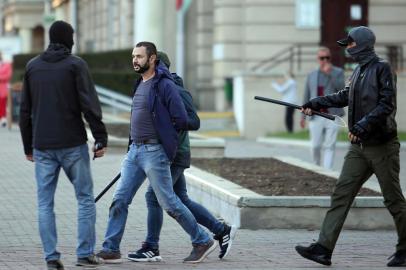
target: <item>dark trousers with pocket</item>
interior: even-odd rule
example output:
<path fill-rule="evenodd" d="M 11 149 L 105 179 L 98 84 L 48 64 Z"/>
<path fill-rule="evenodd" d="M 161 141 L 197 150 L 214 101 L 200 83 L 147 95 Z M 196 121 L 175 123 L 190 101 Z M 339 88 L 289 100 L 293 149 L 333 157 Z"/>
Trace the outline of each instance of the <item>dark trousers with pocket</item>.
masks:
<path fill-rule="evenodd" d="M 327 212 L 322 225 L 318 241 L 318 243 L 333 251 L 345 220 L 355 197 L 364 183 L 372 174 L 376 174 L 384 199 L 384 203 L 394 220 L 398 236 L 397 250 L 406 250 L 406 203 L 399 182 L 399 173 L 400 169 L 399 160 L 399 153 L 400 145 L 398 139 L 396 138 L 384 144 L 376 146 L 363 146 L 353 144 L 346 155 L 341 174 L 337 182 L 333 193 L 331 197 L 331 207 Z"/>

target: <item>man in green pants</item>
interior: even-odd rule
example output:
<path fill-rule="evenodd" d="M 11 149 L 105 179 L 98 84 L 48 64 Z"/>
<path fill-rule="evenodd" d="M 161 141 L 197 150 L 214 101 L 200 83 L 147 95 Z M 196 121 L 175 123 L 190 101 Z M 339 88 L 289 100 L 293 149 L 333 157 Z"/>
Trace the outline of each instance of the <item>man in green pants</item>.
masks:
<path fill-rule="evenodd" d="M 375 34 L 367 27 L 361 26 L 352 29 L 346 38 L 338 41 L 339 45 L 345 46 L 347 51 L 358 64 L 350 78 L 348 86 L 338 93 L 313 99 L 302 106 L 302 112 L 308 115 L 312 115 L 312 110 L 319 110 L 323 108 L 348 106 L 349 138 L 351 145 L 345 158 L 341 174 L 337 182 L 331 198 L 331 208 L 328 210 L 321 228 L 318 241 L 308 246 L 296 246 L 296 251 L 305 258 L 326 265 L 331 265 L 331 256 L 353 200 L 364 183 L 373 173 L 377 176 L 382 192 L 385 205 L 393 217 L 396 226 L 398 237 L 396 251 L 386 266 L 406 266 L 406 203 L 399 182 L 399 150 L 400 146 L 397 136 L 397 125 L 395 120 L 396 108 L 396 77 L 387 62 L 379 58 L 374 52 Z"/>

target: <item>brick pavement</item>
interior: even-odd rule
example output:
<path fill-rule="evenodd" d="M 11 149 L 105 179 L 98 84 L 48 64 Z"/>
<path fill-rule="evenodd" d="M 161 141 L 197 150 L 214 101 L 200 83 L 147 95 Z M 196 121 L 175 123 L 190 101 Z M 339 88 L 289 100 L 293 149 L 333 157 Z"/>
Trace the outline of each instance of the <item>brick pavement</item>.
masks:
<path fill-rule="evenodd" d="M 33 164 L 24 159 L 19 131 L 15 128 L 11 131 L 0 128 L 0 270 L 17 269 L 31 270 L 45 269 L 37 226 L 36 205 L 36 192 Z M 292 248 L 298 243 L 306 243 L 317 237 L 317 231 L 293 230 L 239 230 L 231 254 L 224 262 L 217 259 L 217 250 L 202 263 L 197 265 L 182 264 L 182 259 L 188 255 L 191 246 L 187 236 L 173 220 L 166 216 L 161 238 L 161 251 L 164 261 L 159 263 L 136 263 L 127 261 L 120 265 L 104 265 L 98 269 L 263 269 L 319 269 L 324 267 L 300 258 Z M 394 251 L 396 236 L 393 231 L 343 231 L 334 255 L 332 269 L 384 269 L 387 257 Z M 58 246 L 67 269 L 81 269 L 74 266 L 76 238 L 76 209 L 73 189 L 62 172 L 56 195 L 56 209 L 58 232 Z M 146 209 L 143 195 L 145 190 L 145 185 L 139 192 L 130 208 L 126 231 L 122 245 L 122 251 L 125 255 L 130 250 L 138 248 L 145 235 Z M 99 192 L 118 171 L 123 155 L 120 151 L 110 151 L 107 156 L 92 163 L 93 174 L 95 183 L 95 193 Z M 97 205 L 97 248 L 99 250 L 105 229 L 112 192 L 110 192 Z"/>

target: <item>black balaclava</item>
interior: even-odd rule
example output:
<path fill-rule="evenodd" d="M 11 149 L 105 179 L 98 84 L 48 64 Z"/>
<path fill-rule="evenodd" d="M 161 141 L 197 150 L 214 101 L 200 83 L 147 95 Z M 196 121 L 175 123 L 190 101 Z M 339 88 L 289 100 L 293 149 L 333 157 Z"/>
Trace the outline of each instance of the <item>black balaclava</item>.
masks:
<path fill-rule="evenodd" d="M 51 26 L 49 30 L 49 33 L 50 43 L 57 43 L 61 44 L 65 46 L 71 51 L 74 43 L 73 38 L 74 29 L 73 29 L 71 25 L 63 21 L 55 21 Z"/>
<path fill-rule="evenodd" d="M 363 26 L 352 28 L 348 35 L 356 44 L 356 46 L 351 48 L 345 49 L 350 55 L 353 59 L 361 65 L 363 65 L 369 62 L 377 56 L 374 50 L 374 46 L 376 39 L 375 35 L 370 28 Z"/>

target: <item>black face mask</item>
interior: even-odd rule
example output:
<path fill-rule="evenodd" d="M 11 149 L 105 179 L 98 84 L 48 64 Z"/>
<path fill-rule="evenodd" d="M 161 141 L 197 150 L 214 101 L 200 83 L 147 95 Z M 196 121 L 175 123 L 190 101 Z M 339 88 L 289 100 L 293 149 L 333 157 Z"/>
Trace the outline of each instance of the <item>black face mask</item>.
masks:
<path fill-rule="evenodd" d="M 134 71 L 136 71 L 136 73 L 142 74 L 146 72 L 150 67 L 149 61 L 150 59 L 149 57 L 146 62 L 143 66 L 139 65 L 136 66 L 139 66 L 139 69 Z"/>
<path fill-rule="evenodd" d="M 347 53 L 357 62 L 361 65 L 363 65 L 369 62 L 374 58 L 377 57 L 373 47 L 367 47 L 363 49 L 358 48 L 358 46 L 357 46 L 350 48 L 346 49 Z"/>

